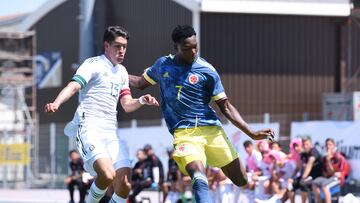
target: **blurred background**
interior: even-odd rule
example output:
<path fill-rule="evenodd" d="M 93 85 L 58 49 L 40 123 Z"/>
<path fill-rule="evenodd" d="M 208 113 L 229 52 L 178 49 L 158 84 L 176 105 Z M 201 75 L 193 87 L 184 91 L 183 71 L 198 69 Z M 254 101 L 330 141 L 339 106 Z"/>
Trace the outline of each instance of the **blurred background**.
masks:
<path fill-rule="evenodd" d="M 284 151 L 289 151 L 289 143 L 292 138 L 303 135 L 310 135 L 322 148 L 327 137 L 333 137 L 352 164 L 353 171 L 360 168 L 360 95 L 360 43 L 360 0 L 128 0 L 0 0 L 0 188 L 11 189 L 48 188 L 55 189 L 64 188 L 63 179 L 69 174 L 68 153 L 74 146 L 73 139 L 64 136 L 63 128 L 72 118 L 77 105 L 76 96 L 63 105 L 57 114 L 50 116 L 44 114 L 43 108 L 46 103 L 53 101 L 60 90 L 69 82 L 79 65 L 87 58 L 102 53 L 102 34 L 107 25 L 121 25 L 129 31 L 131 36 L 124 64 L 130 74 L 139 75 L 159 57 L 174 52 L 170 35 L 175 25 L 188 24 L 195 28 L 200 48 L 200 55 L 212 64 L 220 74 L 227 94 L 230 100 L 248 122 L 255 126 L 275 126 L 278 140 Z M 145 107 L 133 113 L 126 113 L 118 108 L 119 134 L 128 144 L 130 155 L 134 159 L 136 150 L 149 143 L 165 164 L 167 160 L 166 147 L 171 146 L 172 136 L 168 133 L 159 109 Z M 240 146 L 247 138 L 229 125 L 222 117 L 229 137 Z M 350 182 L 353 188 L 360 185 L 360 175 L 353 175 Z M 158 87 L 145 90 L 159 98 Z M 132 89 L 133 96 L 138 97 L 144 93 Z"/>

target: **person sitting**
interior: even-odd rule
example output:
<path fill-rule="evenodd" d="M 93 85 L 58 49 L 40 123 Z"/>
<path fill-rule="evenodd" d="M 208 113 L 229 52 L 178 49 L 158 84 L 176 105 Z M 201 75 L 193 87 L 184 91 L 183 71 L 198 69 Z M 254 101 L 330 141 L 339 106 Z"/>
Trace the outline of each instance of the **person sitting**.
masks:
<path fill-rule="evenodd" d="M 131 181 L 132 189 L 130 193 L 128 198 L 130 203 L 132 203 L 136 202 L 136 197 L 144 188 L 148 188 L 151 186 L 152 182 L 150 175 L 150 172 L 149 165 L 146 160 L 147 160 L 147 157 L 143 149 L 138 149 L 140 150 L 137 150 L 136 156 L 138 160 L 132 170 L 132 174 Z"/>
<path fill-rule="evenodd" d="M 143 177 L 142 180 L 141 180 L 137 182 L 133 182 L 132 186 L 132 190 L 129 196 L 129 202 L 136 202 L 135 198 L 140 192 L 146 188 L 149 188 L 153 186 L 156 186 L 156 188 L 161 188 L 163 183 L 164 177 L 163 165 L 162 164 L 160 160 L 154 153 L 151 145 L 147 144 L 146 144 L 143 149 L 147 158 L 142 162 L 144 163 L 139 164 L 139 166 L 142 172 Z M 136 164 L 134 168 L 135 169 L 136 168 Z M 134 170 L 133 170 L 134 173 L 136 171 Z"/>
<path fill-rule="evenodd" d="M 169 157 L 168 164 L 167 181 L 163 183 L 163 188 L 162 186 L 163 194 L 163 202 L 166 203 L 173 203 L 177 202 L 180 197 L 181 193 L 182 191 L 183 193 L 182 187 L 181 174 L 180 170 L 178 166 L 173 158 L 174 150 L 171 146 L 167 149 L 168 157 Z"/>
<path fill-rule="evenodd" d="M 70 199 L 69 203 L 74 203 L 74 191 L 75 185 L 77 186 L 80 194 L 80 199 L 79 203 L 85 203 L 85 198 L 87 190 L 88 189 L 86 184 L 83 180 L 83 173 L 85 173 L 83 166 L 84 163 L 80 157 L 79 153 L 75 150 L 71 150 L 69 153 L 70 160 L 69 165 L 71 170 L 71 174 L 66 178 L 65 178 L 64 182 L 67 186 L 70 195 Z"/>
<path fill-rule="evenodd" d="M 156 156 L 151 145 L 150 144 L 146 144 L 144 147 L 144 151 L 147 156 L 147 158 L 146 160 L 148 164 L 151 168 L 150 173 L 150 175 L 152 179 L 155 184 L 159 184 L 158 185 L 160 189 L 164 181 L 164 172 L 162 163 L 159 158 L 159 157 Z"/>
<path fill-rule="evenodd" d="M 296 167 L 295 163 L 285 158 L 281 158 L 281 153 L 277 150 L 271 150 L 268 155 L 272 163 L 271 166 L 271 177 L 269 187 L 270 187 L 269 191 L 272 191 L 274 194 L 271 198 L 267 200 L 263 200 L 255 199 L 255 202 L 260 203 L 266 202 L 269 203 L 285 202 L 287 199 L 287 192 L 289 189 L 289 185 L 293 183 L 292 182 L 291 180 L 293 177 Z"/>
<path fill-rule="evenodd" d="M 302 203 L 305 203 L 309 194 L 312 194 L 310 193 L 308 194 L 311 190 L 312 181 L 318 177 L 322 175 L 321 169 L 322 171 L 322 159 L 320 154 L 317 149 L 313 147 L 312 142 L 310 137 L 307 136 L 302 139 L 302 143 L 303 151 L 300 156 L 301 164 L 300 172 L 301 176 L 294 180 L 294 182 L 292 188 L 293 191 L 289 192 L 288 194 L 291 201 L 293 203 L 295 202 L 295 190 L 300 189 L 301 191 L 301 197 Z"/>
<path fill-rule="evenodd" d="M 334 140 L 328 137 L 325 142 L 326 153 L 323 159 L 322 176 L 315 179 L 313 182 L 312 188 L 315 195 L 315 199 L 317 203 L 321 203 L 320 194 L 320 190 L 322 190 L 324 194 L 325 199 L 325 203 L 331 203 L 331 197 L 330 188 L 335 186 L 344 184 L 345 178 L 348 174 L 348 167 L 346 167 L 347 163 L 345 158 L 341 154 L 341 153 L 337 151 Z"/>
<path fill-rule="evenodd" d="M 287 155 L 283 152 L 279 142 L 275 141 L 273 142 L 272 142 L 268 145 L 270 145 L 270 149 L 273 150 L 278 151 L 281 158 L 282 159 L 286 158 Z"/>

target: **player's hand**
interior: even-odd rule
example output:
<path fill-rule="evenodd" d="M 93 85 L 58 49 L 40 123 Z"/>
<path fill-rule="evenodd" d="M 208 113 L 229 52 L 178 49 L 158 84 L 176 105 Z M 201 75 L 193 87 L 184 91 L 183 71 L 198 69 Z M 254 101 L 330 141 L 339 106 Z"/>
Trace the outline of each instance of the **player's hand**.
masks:
<path fill-rule="evenodd" d="M 64 180 L 64 184 L 68 185 L 71 181 L 71 177 L 66 177 Z"/>
<path fill-rule="evenodd" d="M 48 114 L 55 113 L 58 109 L 59 107 L 60 106 L 55 103 L 49 103 L 45 105 L 44 109 L 45 113 L 50 113 Z"/>
<path fill-rule="evenodd" d="M 142 98 L 141 97 L 143 103 L 147 105 L 158 106 L 159 106 L 159 104 L 155 97 L 153 97 L 149 94 L 145 94 L 147 95 L 143 95 Z"/>
<path fill-rule="evenodd" d="M 270 129 L 262 129 L 262 130 L 252 133 L 250 136 L 252 139 L 257 140 L 267 139 L 268 141 L 273 142 L 274 140 L 274 131 Z"/>

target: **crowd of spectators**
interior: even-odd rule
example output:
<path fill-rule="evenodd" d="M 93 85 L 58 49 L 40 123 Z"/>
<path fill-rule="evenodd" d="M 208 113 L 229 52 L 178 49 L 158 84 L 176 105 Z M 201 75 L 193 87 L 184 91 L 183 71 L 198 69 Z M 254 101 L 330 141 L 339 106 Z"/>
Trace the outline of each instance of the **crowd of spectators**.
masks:
<path fill-rule="evenodd" d="M 295 194 L 297 190 L 301 197 L 302 202 L 330 203 L 333 195 L 331 191 L 332 187 L 341 187 L 344 183 L 346 178 L 349 174 L 350 167 L 343 154 L 339 152 L 333 139 L 329 138 L 324 142 L 325 148 L 323 153 L 315 148 L 310 137 L 305 137 L 292 140 L 289 146 L 289 153 L 285 153 L 277 142 L 270 143 L 264 140 L 258 141 L 254 143 L 246 140 L 243 144 L 246 153 L 245 162 L 245 166 L 248 178 L 248 183 L 246 187 L 242 188 L 236 187 L 224 174 L 219 168 L 207 167 L 207 175 L 212 198 L 214 203 L 238 203 L 241 195 L 244 195 L 250 203 L 255 202 L 260 203 L 267 202 L 271 202 L 275 203 L 290 200 L 291 203 L 295 202 Z M 169 203 L 186 202 L 185 192 L 191 190 L 191 178 L 182 174 L 173 158 L 173 148 L 166 149 L 168 155 L 167 172 L 164 174 L 164 168 L 159 158 L 155 155 L 151 145 L 147 144 L 142 148 L 137 150 L 136 154 L 137 160 L 132 170 L 132 175 L 131 182 L 132 188 L 128 200 L 129 203 L 141 202 L 141 199 L 137 197 L 140 192 L 147 189 L 154 190 L 162 193 L 160 202 Z M 81 165 L 82 162 L 75 150 L 70 152 L 71 159 L 70 166 L 72 173 L 65 181 L 70 191 L 71 202 L 73 202 L 73 198 L 74 184 L 80 189 L 80 202 L 83 202 L 91 178 L 86 183 L 82 181 L 81 174 L 85 173 Z M 106 195 L 101 202 L 107 202 Z"/>

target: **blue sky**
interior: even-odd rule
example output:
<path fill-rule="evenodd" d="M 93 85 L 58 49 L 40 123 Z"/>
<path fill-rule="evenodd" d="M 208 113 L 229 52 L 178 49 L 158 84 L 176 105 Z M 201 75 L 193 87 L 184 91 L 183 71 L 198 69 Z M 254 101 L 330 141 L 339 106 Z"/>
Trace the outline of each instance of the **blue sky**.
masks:
<path fill-rule="evenodd" d="M 13 14 L 30 12 L 33 11 L 43 4 L 45 2 L 49 0 L 0 0 L 0 16 L 12 15 Z"/>

